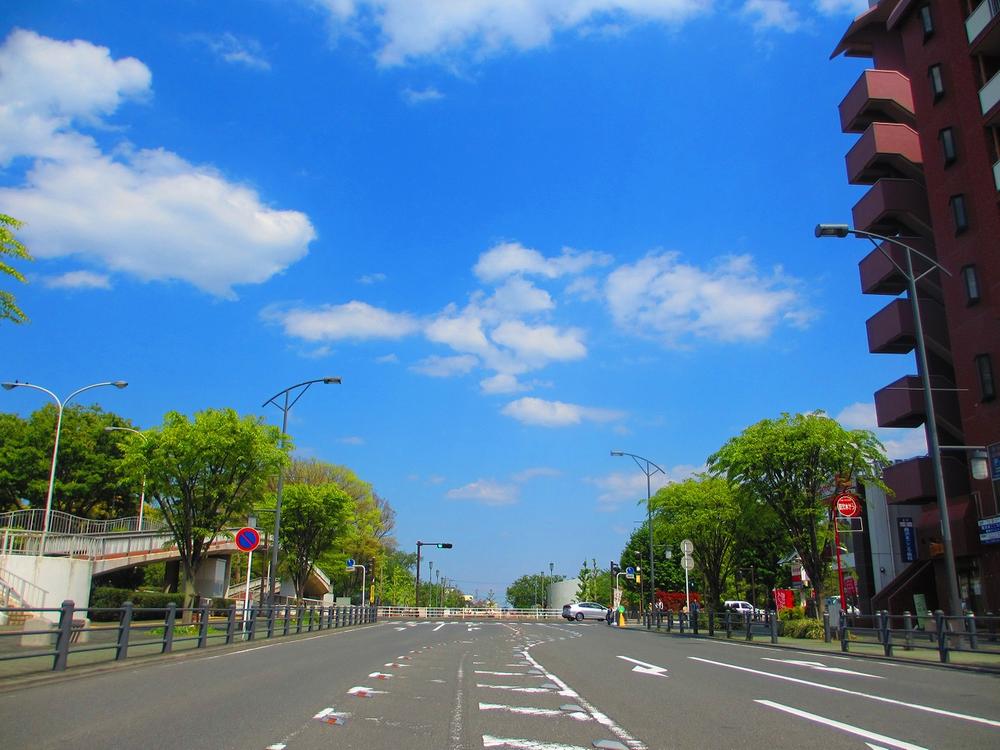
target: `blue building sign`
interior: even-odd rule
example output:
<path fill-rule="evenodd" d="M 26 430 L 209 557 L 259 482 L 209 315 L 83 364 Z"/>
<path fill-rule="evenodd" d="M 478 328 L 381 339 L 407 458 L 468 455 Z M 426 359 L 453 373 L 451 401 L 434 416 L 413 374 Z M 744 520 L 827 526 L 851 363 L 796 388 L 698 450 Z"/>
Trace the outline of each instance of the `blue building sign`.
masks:
<path fill-rule="evenodd" d="M 994 516 L 978 520 L 980 542 L 984 544 L 1000 544 L 1000 516 Z"/>
<path fill-rule="evenodd" d="M 917 558 L 917 545 L 916 530 L 911 517 L 901 517 L 897 518 L 899 537 L 899 546 L 901 559 L 905 562 L 914 562 Z"/>

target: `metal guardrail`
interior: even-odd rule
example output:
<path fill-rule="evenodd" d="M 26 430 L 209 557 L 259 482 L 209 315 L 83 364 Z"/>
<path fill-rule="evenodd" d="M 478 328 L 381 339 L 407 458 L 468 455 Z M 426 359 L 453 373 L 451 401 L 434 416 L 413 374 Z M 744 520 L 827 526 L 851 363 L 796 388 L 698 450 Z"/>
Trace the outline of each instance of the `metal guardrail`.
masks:
<path fill-rule="evenodd" d="M 848 652 L 854 643 L 878 644 L 882 647 L 885 656 L 893 656 L 896 650 L 913 651 L 922 649 L 937 651 L 941 662 L 948 663 L 953 652 L 974 652 L 1000 655 L 1000 618 L 989 613 L 979 617 L 970 612 L 960 616 L 946 616 L 941 609 L 918 618 L 908 612 L 894 616 L 884 610 L 867 617 L 849 617 L 842 611 L 840 621 L 848 624 L 838 632 L 842 652 Z"/>
<path fill-rule="evenodd" d="M 158 531 L 166 528 L 165 522 L 143 517 L 141 530 L 138 515 L 116 519 L 89 519 L 80 517 L 61 511 L 51 511 L 49 521 L 48 533 L 66 535 L 104 535 L 123 532 Z M 45 509 L 23 509 L 0 513 L 0 529 L 6 528 L 15 530 L 42 532 L 45 528 Z"/>
<path fill-rule="evenodd" d="M 59 609 L 0 608 L 10 622 L 30 614 L 59 613 L 58 624 L 53 628 L 27 630 L 9 625 L 0 629 L 0 661 L 40 658 L 52 658 L 51 671 L 65 671 L 72 656 L 94 651 L 113 651 L 113 661 L 122 661 L 129 657 L 130 649 L 150 646 L 161 654 L 172 652 L 177 644 L 187 643 L 194 648 L 271 638 L 371 623 L 377 620 L 378 614 L 375 607 L 350 607 L 287 605 L 239 610 L 234 603 L 220 616 L 212 616 L 214 610 L 209 606 L 184 609 L 171 604 L 164 608 L 135 608 L 129 601 L 119 608 L 76 608 L 73 601 L 65 601 Z M 94 625 L 84 618 L 90 613 L 112 614 L 111 625 Z M 190 615 L 191 631 L 179 629 L 186 614 Z M 151 614 L 158 615 L 159 620 L 143 619 Z M 44 641 L 50 642 L 38 648 L 32 646 Z M 30 645 L 20 646 L 26 639 Z"/>
<path fill-rule="evenodd" d="M 398 606 L 381 606 L 377 609 L 381 618 L 402 618 L 406 619 L 429 618 L 441 619 L 445 618 L 472 619 L 561 619 L 562 609 L 529 608 L 525 609 L 499 608 L 457 608 Z"/>

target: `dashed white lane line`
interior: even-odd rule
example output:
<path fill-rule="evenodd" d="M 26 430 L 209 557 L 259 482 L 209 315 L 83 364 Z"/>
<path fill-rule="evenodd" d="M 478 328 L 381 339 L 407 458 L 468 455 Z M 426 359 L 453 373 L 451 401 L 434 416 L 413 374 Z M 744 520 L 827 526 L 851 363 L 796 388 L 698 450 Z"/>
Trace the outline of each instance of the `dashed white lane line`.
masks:
<path fill-rule="evenodd" d="M 480 710 L 487 711 L 499 711 L 525 715 L 552 717 L 563 716 L 571 718 L 579 721 L 590 721 L 591 717 L 587 713 L 580 711 L 569 712 L 560 710 L 531 707 L 510 706 L 501 704 L 486 703 L 480 702 L 479 705 Z"/>
<path fill-rule="evenodd" d="M 500 676 L 536 676 L 541 673 L 536 672 L 533 674 L 529 672 L 512 672 L 498 671 L 476 670 L 473 673 L 478 674 Z"/>
<path fill-rule="evenodd" d="M 693 660 L 781 680 L 814 687 L 821 689 L 908 708 L 995 727 L 1000 727 L 1000 721 L 907 702 L 882 696 L 864 693 L 831 685 L 814 682 L 802 679 L 741 666 L 723 663 L 698 657 L 687 657 Z"/>
<path fill-rule="evenodd" d="M 758 699 L 755 702 L 783 712 L 840 730 L 870 740 L 876 741 L 893 748 L 900 750 L 927 750 L 924 747 L 859 728 L 851 725 L 768 700 Z"/>
<path fill-rule="evenodd" d="M 282 743 L 277 743 L 267 747 L 266 750 L 285 750 L 286 745 Z"/>
<path fill-rule="evenodd" d="M 483 735 L 483 744 L 484 748 L 491 748 L 502 747 L 513 748 L 517 750 L 589 750 L 580 746 L 557 743 L 548 743 L 525 739 L 495 737 L 490 735 Z"/>
<path fill-rule="evenodd" d="M 514 692 L 529 693 L 549 693 L 553 692 L 551 689 L 539 687 L 528 687 L 509 685 L 500 685 L 480 684 L 482 683 L 476 685 L 477 688 L 505 690 Z"/>

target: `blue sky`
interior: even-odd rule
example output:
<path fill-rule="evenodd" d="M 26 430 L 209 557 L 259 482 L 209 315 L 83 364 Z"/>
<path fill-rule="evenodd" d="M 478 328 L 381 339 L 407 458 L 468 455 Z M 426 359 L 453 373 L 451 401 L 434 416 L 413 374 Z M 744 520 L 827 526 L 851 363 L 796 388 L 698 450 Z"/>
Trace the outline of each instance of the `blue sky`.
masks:
<path fill-rule="evenodd" d="M 149 428 L 168 411 L 230 406 L 280 423 L 280 412 L 260 407 L 273 393 L 302 380 L 336 374 L 344 384 L 311 389 L 292 413 L 290 428 L 299 454 L 350 465 L 397 508 L 399 546 L 412 550 L 416 539 L 454 541 L 454 550 L 434 556 L 435 568 L 471 592 L 501 591 L 517 575 L 549 569 L 572 576 L 586 557 L 608 563 L 644 512 L 645 478 L 629 460 L 609 457 L 612 448 L 648 456 L 677 480 L 702 467 L 707 456 L 750 423 L 785 412 L 824 409 L 850 427 L 874 427 L 872 392 L 914 368 L 907 358 L 868 355 L 864 321 L 887 301 L 860 295 L 856 263 L 868 250 L 862 242 L 813 239 L 817 221 L 846 221 L 864 189 L 847 185 L 842 158 L 856 137 L 840 134 L 837 107 L 865 62 L 828 57 L 863 0 L 487 0 L 466 3 L 399 0 L 65 2 L 34 0 L 6 8 L 0 44 L 0 210 L 28 222 L 20 235 L 37 259 L 22 267 L 31 282 L 13 289 L 32 322 L 0 327 L 0 378 L 31 381 L 64 395 L 84 384 L 122 377 L 129 389 L 94 391 L 92 400 Z M 924 452 L 920 431 L 880 431 L 895 458 Z M 43 405 L 38 393 L 6 392 L 0 409 L 26 414 Z"/>

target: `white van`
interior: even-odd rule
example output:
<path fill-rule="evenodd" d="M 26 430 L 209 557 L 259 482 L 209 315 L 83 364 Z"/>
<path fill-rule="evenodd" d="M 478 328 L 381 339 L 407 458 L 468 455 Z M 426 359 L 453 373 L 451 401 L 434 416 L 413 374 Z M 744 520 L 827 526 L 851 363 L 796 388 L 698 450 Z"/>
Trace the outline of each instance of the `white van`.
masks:
<path fill-rule="evenodd" d="M 744 616 L 749 615 L 754 617 L 755 609 L 751 603 L 741 600 L 728 600 L 724 602 L 724 607 L 734 611 Z"/>

